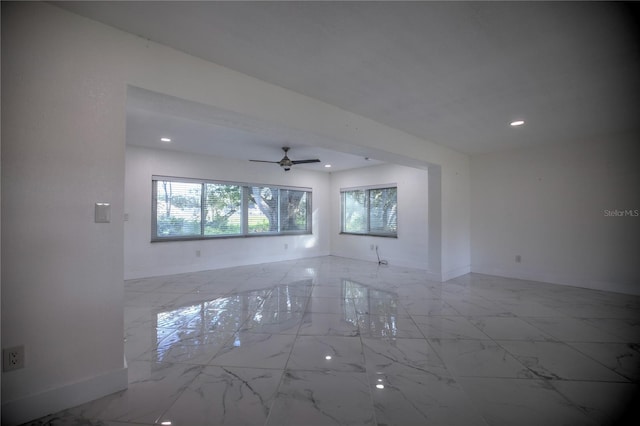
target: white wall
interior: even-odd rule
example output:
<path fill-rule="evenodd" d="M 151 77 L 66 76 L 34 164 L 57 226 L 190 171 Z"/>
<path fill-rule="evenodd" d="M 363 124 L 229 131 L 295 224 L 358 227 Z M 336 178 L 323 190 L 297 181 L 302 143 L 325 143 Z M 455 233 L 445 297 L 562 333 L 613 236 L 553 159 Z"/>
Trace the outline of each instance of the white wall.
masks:
<path fill-rule="evenodd" d="M 215 157 L 127 146 L 126 153 L 125 210 L 129 218 L 125 225 L 125 279 L 196 271 L 325 255 L 329 255 L 329 174 L 295 169 L 285 173 L 281 168 L 270 165 L 260 165 Z M 157 175 L 305 187 L 312 188 L 313 235 L 282 236 L 151 243 L 151 175 Z M 200 250 L 202 256 L 196 257 L 196 250 Z"/>
<path fill-rule="evenodd" d="M 2 347 L 25 345 L 25 369 L 2 373 L 2 424 L 14 424 L 124 388 L 128 384 L 123 354 L 123 244 L 122 219 L 124 176 L 125 87 L 120 67 L 121 63 L 108 54 L 115 46 L 94 47 L 89 38 L 79 37 L 85 24 L 51 12 L 52 6 L 38 4 L 2 4 L 2 10 L 2 302 Z M 111 202 L 112 223 L 94 223 L 94 206 L 95 202 Z"/>
<path fill-rule="evenodd" d="M 354 114 L 78 16 L 46 3 L 2 2 L 2 211 L 2 346 L 25 345 L 28 365 L 23 369 L 2 375 L 3 424 L 14 424 L 103 395 L 127 384 L 123 364 L 123 306 L 124 236 L 125 114 L 127 86 L 131 85 L 201 103 L 240 115 L 293 129 L 317 139 L 317 146 L 354 153 L 366 149 L 375 158 L 401 164 L 438 164 L 442 172 L 442 265 L 451 271 L 463 271 L 469 264 L 469 204 L 469 157 Z M 94 202 L 112 202 L 111 224 L 93 224 Z"/>
<path fill-rule="evenodd" d="M 469 161 L 458 163 L 447 167 L 442 165 L 440 177 L 441 185 L 440 189 L 441 195 L 441 242 L 441 270 L 442 282 L 470 272 L 470 224 L 471 216 L 469 204 L 470 196 L 470 182 Z"/>
<path fill-rule="evenodd" d="M 637 263 L 640 258 L 640 217 L 606 217 L 604 210 L 640 209 L 640 168 L 636 165 L 640 155 L 639 137 L 619 136 L 590 142 L 570 143 L 477 156 L 472 158 L 472 221 L 472 271 L 477 272 L 606 290 L 640 294 L 640 270 Z M 521 263 L 514 262 L 516 254 L 522 257 Z"/>
<path fill-rule="evenodd" d="M 371 250 L 371 245 L 378 245 L 380 256 L 392 265 L 412 267 L 429 270 L 428 195 L 428 171 L 404 166 L 386 164 L 335 173 L 331 173 L 331 255 L 377 262 L 376 252 Z M 340 190 L 344 188 L 387 184 L 397 184 L 398 210 L 398 238 L 381 237 L 340 234 L 341 224 L 341 211 Z"/>

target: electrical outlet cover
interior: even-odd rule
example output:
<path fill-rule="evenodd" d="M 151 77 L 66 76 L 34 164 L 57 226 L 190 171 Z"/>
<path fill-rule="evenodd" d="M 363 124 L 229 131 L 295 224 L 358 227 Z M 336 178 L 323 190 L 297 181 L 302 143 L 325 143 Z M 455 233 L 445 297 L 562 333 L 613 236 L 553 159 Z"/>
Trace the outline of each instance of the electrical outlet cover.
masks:
<path fill-rule="evenodd" d="M 24 346 L 16 346 L 18 347 L 7 348 L 3 349 L 3 371 L 5 372 L 19 369 L 24 368 Z"/>

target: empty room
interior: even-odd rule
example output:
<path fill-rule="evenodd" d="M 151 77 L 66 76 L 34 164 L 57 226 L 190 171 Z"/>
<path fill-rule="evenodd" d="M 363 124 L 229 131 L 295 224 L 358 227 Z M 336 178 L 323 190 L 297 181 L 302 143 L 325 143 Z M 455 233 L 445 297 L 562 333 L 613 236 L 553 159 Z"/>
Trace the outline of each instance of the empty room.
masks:
<path fill-rule="evenodd" d="M 2 2 L 1 277 L 2 425 L 181 426 L 230 425 L 414 425 L 469 426 L 638 424 L 640 375 L 640 199 L 640 90 L 639 9 L 634 3 L 602 2 L 56 2 Z"/>

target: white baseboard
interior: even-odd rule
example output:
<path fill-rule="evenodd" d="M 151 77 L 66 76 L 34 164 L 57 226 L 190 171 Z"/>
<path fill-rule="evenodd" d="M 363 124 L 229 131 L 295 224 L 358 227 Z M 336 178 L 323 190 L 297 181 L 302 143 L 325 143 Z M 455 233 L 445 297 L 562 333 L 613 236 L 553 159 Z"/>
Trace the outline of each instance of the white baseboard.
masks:
<path fill-rule="evenodd" d="M 465 265 L 446 271 L 442 272 L 441 282 L 445 282 L 458 277 L 467 274 L 471 272 L 471 266 L 469 265 Z"/>
<path fill-rule="evenodd" d="M 37 394 L 6 402 L 2 404 L 2 425 L 11 426 L 17 425 L 88 402 L 128 388 L 128 370 L 125 364 L 123 368 L 78 382 L 42 392 Z"/>
<path fill-rule="evenodd" d="M 330 255 L 328 251 L 318 252 L 314 252 L 303 255 L 295 255 L 262 257 L 250 259 L 236 259 L 233 261 L 226 261 L 223 263 L 205 263 L 207 262 L 189 264 L 156 266 L 137 270 L 125 270 L 125 280 L 129 280 L 188 273 L 227 268 L 260 264 L 265 263 L 277 262 L 326 256 Z"/>
<path fill-rule="evenodd" d="M 609 281 L 595 280 L 578 276 L 531 271 L 516 271 L 509 269 L 485 265 L 472 265 L 471 272 L 525 280 L 527 280 L 562 285 L 619 293 L 633 295 L 640 295 L 640 285 L 636 285 L 625 283 L 618 283 Z"/>

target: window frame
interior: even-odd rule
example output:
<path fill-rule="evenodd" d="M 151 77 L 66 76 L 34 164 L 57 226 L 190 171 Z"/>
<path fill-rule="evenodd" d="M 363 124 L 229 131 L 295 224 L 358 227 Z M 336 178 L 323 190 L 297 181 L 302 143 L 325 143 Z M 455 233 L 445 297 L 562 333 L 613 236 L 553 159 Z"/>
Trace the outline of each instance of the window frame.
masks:
<path fill-rule="evenodd" d="M 238 238 L 280 236 L 301 235 L 312 235 L 313 231 L 312 220 L 312 206 L 313 192 L 312 188 L 258 183 L 241 182 L 156 175 L 152 175 L 151 180 L 151 243 L 162 242 L 204 240 Z M 157 182 L 168 181 L 178 183 L 189 183 L 202 185 L 200 192 L 200 234 L 195 235 L 175 236 L 162 237 L 157 235 L 158 221 L 158 201 Z M 205 234 L 206 222 L 206 192 L 205 188 L 207 184 L 230 185 L 239 186 L 241 190 L 240 222 L 241 228 L 239 233 L 229 234 L 210 235 Z M 248 213 L 251 193 L 250 187 L 267 187 L 278 190 L 277 212 L 278 226 L 278 231 L 256 232 L 250 232 L 249 227 Z M 306 229 L 281 231 L 280 190 L 297 191 L 306 193 Z"/>
<path fill-rule="evenodd" d="M 369 236 L 389 238 L 398 238 L 398 227 L 397 218 L 398 202 L 397 198 L 398 190 L 398 185 L 395 183 L 390 183 L 388 184 L 343 188 L 340 189 L 340 234 L 343 235 Z M 395 232 L 371 232 L 371 213 L 370 192 L 374 190 L 384 190 L 387 189 L 396 189 L 396 226 Z M 365 204 L 366 230 L 365 232 L 355 232 L 345 231 L 345 193 L 354 192 L 356 191 L 364 191 L 365 195 Z"/>

